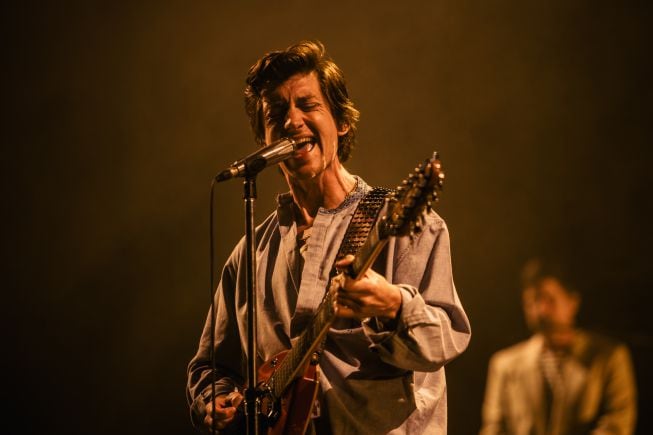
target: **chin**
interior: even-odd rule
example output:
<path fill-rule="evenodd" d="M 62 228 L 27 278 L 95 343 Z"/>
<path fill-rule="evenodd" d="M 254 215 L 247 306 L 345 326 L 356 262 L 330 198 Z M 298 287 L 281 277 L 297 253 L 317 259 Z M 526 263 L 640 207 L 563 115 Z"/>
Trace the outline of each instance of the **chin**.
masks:
<path fill-rule="evenodd" d="M 316 178 L 320 173 L 315 171 L 300 171 L 302 172 L 297 172 L 293 174 L 293 178 L 294 178 L 301 181 L 306 181 L 311 180 Z"/>
<path fill-rule="evenodd" d="M 291 178 L 304 181 L 313 179 L 319 175 L 323 172 L 322 168 L 318 168 L 312 167 L 308 165 L 304 165 L 297 168 L 292 169 L 288 169 L 288 172 Z"/>

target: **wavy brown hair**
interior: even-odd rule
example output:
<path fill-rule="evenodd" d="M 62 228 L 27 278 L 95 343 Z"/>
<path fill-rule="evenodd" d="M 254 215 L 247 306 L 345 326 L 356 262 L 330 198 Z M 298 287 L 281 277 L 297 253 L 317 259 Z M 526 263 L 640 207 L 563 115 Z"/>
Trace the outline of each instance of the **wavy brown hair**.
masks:
<path fill-rule="evenodd" d="M 356 126 L 360 114 L 349 97 L 343 73 L 339 67 L 327 56 L 324 45 L 318 41 L 303 41 L 280 51 L 273 51 L 266 54 L 257 61 L 250 69 L 246 80 L 245 97 L 245 107 L 256 141 L 261 145 L 265 145 L 264 132 L 264 123 L 262 109 L 262 100 L 266 92 L 272 91 L 292 76 L 296 74 L 308 74 L 315 71 L 322 92 L 328 103 L 331 112 L 339 128 L 348 126 L 350 130 L 344 135 L 339 137 L 338 156 L 341 162 L 347 161 L 355 142 Z"/>

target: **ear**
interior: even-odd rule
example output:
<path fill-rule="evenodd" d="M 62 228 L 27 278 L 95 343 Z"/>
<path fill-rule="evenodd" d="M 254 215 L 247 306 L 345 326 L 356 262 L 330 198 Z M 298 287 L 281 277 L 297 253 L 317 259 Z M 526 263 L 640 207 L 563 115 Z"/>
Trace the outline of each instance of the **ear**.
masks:
<path fill-rule="evenodd" d="M 342 136 L 346 135 L 349 131 L 350 130 L 350 126 L 347 122 L 343 122 L 338 128 L 338 136 Z"/>

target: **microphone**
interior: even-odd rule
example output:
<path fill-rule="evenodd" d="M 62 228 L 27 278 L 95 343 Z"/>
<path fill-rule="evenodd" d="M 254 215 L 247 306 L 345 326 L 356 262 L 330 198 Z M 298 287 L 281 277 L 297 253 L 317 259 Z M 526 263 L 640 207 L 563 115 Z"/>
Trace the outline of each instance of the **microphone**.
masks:
<path fill-rule="evenodd" d="M 283 161 L 291 157 L 297 148 L 297 143 L 294 139 L 288 138 L 283 138 L 261 148 L 242 159 L 235 162 L 229 167 L 218 174 L 215 178 L 218 183 L 236 177 L 242 177 L 248 174 L 254 175 L 261 171 L 267 167 Z"/>

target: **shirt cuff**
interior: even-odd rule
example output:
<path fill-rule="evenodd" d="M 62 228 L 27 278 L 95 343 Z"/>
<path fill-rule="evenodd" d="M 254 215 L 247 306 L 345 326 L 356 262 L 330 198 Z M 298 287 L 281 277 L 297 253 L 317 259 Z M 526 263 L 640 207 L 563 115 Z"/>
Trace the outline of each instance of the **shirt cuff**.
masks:
<path fill-rule="evenodd" d="M 414 296 L 414 289 L 408 286 L 403 285 L 399 285 L 402 301 L 396 317 L 391 320 L 383 322 L 377 317 L 369 318 L 362 322 L 362 324 L 365 334 L 375 343 L 379 343 L 387 339 L 403 328 L 406 324 L 403 320 L 403 315 L 404 307 L 407 306 Z"/>

